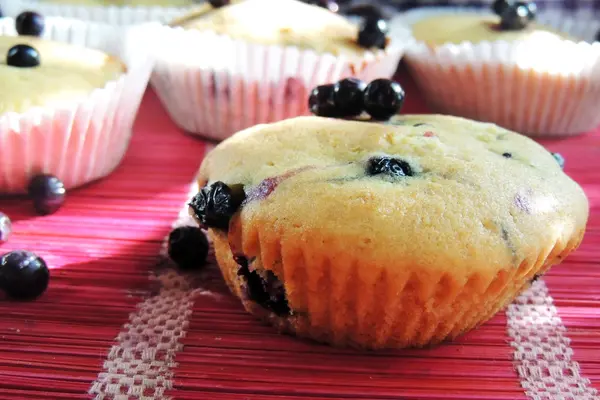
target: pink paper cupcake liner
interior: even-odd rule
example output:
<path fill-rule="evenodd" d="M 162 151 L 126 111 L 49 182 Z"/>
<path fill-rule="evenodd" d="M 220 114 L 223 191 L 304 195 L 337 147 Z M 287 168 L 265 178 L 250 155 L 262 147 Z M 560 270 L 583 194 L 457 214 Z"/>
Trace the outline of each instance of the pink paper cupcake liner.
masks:
<path fill-rule="evenodd" d="M 422 94 L 435 112 L 461 116 L 487 122 L 491 122 L 527 135 L 552 137 L 574 135 L 590 131 L 600 125 L 600 115 L 597 111 L 600 100 L 600 43 L 575 42 L 567 40 L 557 40 L 550 45 L 543 46 L 534 41 L 522 41 L 508 42 L 500 40 L 492 42 L 451 44 L 433 47 L 423 42 L 416 41 L 407 49 L 405 60 Z M 538 23 L 555 28 L 572 36 L 592 41 L 600 25 L 594 20 L 580 16 L 576 21 L 569 15 L 562 12 L 540 13 L 537 19 Z M 409 27 L 420 20 L 437 14 L 479 12 L 462 8 L 435 8 L 415 10 L 396 17 L 392 23 Z"/>
<path fill-rule="evenodd" d="M 152 43 L 152 35 L 157 32 L 158 24 L 141 25 L 132 29 L 122 30 L 109 25 L 94 24 L 59 18 L 47 18 L 44 37 L 97 49 L 119 57 L 127 65 L 127 71 L 117 79 L 94 91 L 85 99 L 57 108 L 36 107 L 21 113 L 10 112 L 0 115 L 0 194 L 15 194 L 25 192 L 29 180 L 34 174 L 47 173 L 55 175 L 61 179 L 67 188 L 73 188 L 106 176 L 116 168 L 124 156 L 130 140 L 132 126 L 153 66 L 153 59 L 146 43 Z M 0 19 L 0 35 L 15 35 L 13 18 Z"/>
<path fill-rule="evenodd" d="M 123 6 L 109 5 L 105 6 L 91 5 L 63 4 L 58 4 L 36 0 L 0 0 L 0 6 L 6 15 L 14 18 L 23 11 L 36 11 L 47 17 L 53 16 L 58 17 L 78 19 L 91 22 L 102 23 L 121 26 L 135 25 L 148 22 L 152 22 L 165 23 L 183 14 L 194 6 L 182 7 L 140 6 Z"/>
<path fill-rule="evenodd" d="M 367 52 L 364 58 L 358 61 L 330 54 L 319 54 L 310 50 L 303 50 L 293 47 L 269 46 L 254 44 L 213 33 L 162 26 L 161 40 L 156 59 L 156 66 L 151 78 L 151 83 L 174 122 L 181 128 L 190 133 L 217 140 L 221 140 L 240 130 L 258 124 L 272 122 L 308 113 L 307 101 L 309 92 L 317 85 L 334 82 L 353 75 L 366 81 L 383 77 L 391 77 L 396 70 L 406 44 L 401 40 L 393 40 L 385 51 Z M 405 37 L 410 37 L 407 30 Z M 401 36 L 396 32 L 395 38 Z"/>

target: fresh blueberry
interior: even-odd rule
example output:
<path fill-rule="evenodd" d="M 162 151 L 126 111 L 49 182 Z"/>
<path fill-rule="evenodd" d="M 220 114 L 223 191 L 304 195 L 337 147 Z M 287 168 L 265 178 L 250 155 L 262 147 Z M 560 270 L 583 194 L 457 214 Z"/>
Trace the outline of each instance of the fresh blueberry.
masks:
<path fill-rule="evenodd" d="M 322 85 L 318 86 L 312 90 L 309 96 L 308 105 L 310 112 L 315 115 L 325 117 L 334 117 L 338 116 L 338 111 L 334 102 L 334 85 L 331 84 L 327 85 Z"/>
<path fill-rule="evenodd" d="M 245 194 L 242 185 L 233 185 L 229 186 L 222 182 L 218 181 L 209 186 L 202 188 L 200 192 L 194 196 L 189 204 L 196 218 L 203 227 L 208 228 L 215 228 L 224 230 L 228 230 L 230 220 L 241 205 L 245 198 Z"/>
<path fill-rule="evenodd" d="M 11 221 L 7 215 L 1 212 L 0 213 L 0 244 L 7 241 L 12 232 Z"/>
<path fill-rule="evenodd" d="M 565 160 L 563 156 L 559 153 L 551 153 L 561 168 L 562 169 L 564 169 L 565 164 Z"/>
<path fill-rule="evenodd" d="M 8 296 L 15 299 L 24 300 L 33 299 L 40 296 L 46 289 L 49 283 L 50 273 L 48 268 L 44 260 L 31 252 L 18 250 L 3 255 L 0 259 L 0 288 L 4 290 Z"/>
<path fill-rule="evenodd" d="M 373 118 L 377 120 L 388 120 L 400 110 L 404 102 L 405 97 L 405 93 L 400 84 L 388 79 L 376 79 L 368 84 L 364 91 L 363 99 L 365 111 Z"/>
<path fill-rule="evenodd" d="M 227 5 L 230 4 L 230 0 L 209 0 L 209 2 L 213 8 L 219 8 Z"/>
<path fill-rule="evenodd" d="M 502 14 L 506 8 L 510 6 L 510 2 L 506 0 L 495 0 L 492 4 L 492 11 L 497 15 L 502 15 Z"/>
<path fill-rule="evenodd" d="M 367 174 L 371 176 L 383 174 L 395 177 L 412 176 L 414 175 L 412 168 L 408 162 L 396 158 L 386 157 L 373 157 L 367 161 Z"/>
<path fill-rule="evenodd" d="M 354 78 L 347 78 L 334 85 L 333 96 L 333 101 L 336 109 L 339 114 L 345 117 L 357 116 L 357 115 L 361 114 L 364 108 L 363 98 L 363 94 L 366 84 L 361 80 Z"/>
<path fill-rule="evenodd" d="M 6 63 L 9 66 L 24 68 L 33 67 L 39 66 L 40 62 L 40 55 L 38 51 L 34 48 L 28 45 L 22 44 L 17 44 L 9 49 L 7 54 Z"/>
<path fill-rule="evenodd" d="M 168 252 L 169 256 L 181 269 L 186 270 L 197 269 L 205 265 L 209 249 L 209 243 L 204 233 L 198 227 L 184 226 L 175 229 L 169 234 L 168 241 Z"/>
<path fill-rule="evenodd" d="M 36 12 L 30 11 L 25 11 L 18 15 L 15 21 L 15 26 L 16 30 L 19 35 L 36 36 L 41 36 L 44 30 L 45 24 L 44 17 Z"/>
<path fill-rule="evenodd" d="M 336 1 L 330 0 L 308 0 L 307 3 L 310 4 L 325 8 L 333 12 L 337 12 L 339 9 L 339 7 Z"/>
<path fill-rule="evenodd" d="M 526 28 L 530 20 L 530 11 L 528 7 L 521 3 L 519 4 L 514 4 L 510 5 L 505 9 L 501 15 L 501 20 L 500 25 L 501 29 L 506 30 L 520 30 Z"/>
<path fill-rule="evenodd" d="M 365 48 L 375 48 L 384 49 L 387 44 L 387 39 L 388 27 L 386 21 L 382 19 L 376 19 L 366 18 L 363 22 L 360 28 L 358 36 L 358 44 Z"/>
<path fill-rule="evenodd" d="M 244 280 L 247 298 L 278 315 L 283 316 L 290 314 L 290 308 L 286 296 L 285 288 L 283 284 L 272 271 L 263 271 L 260 273 L 255 270 L 250 271 L 247 258 L 240 256 L 233 257 L 240 267 L 237 274 Z"/>
<path fill-rule="evenodd" d="M 358 4 L 360 5 L 355 5 L 348 8 L 344 10 L 344 14 L 350 16 L 355 16 L 374 20 L 385 19 L 385 16 L 381 8 L 375 5 L 369 4 Z"/>
<path fill-rule="evenodd" d="M 600 42 L 600 30 L 598 30 L 597 34 L 596 32 L 595 41 L 596 41 Z"/>
<path fill-rule="evenodd" d="M 506 152 L 502 154 L 503 157 L 508 158 L 512 158 L 512 154 L 508 152 Z"/>
<path fill-rule="evenodd" d="M 60 209 L 65 202 L 66 192 L 63 182 L 55 176 L 47 174 L 43 174 L 33 177 L 28 186 L 28 195 L 33 200 L 34 208 L 39 215 L 47 215 L 52 214 Z"/>

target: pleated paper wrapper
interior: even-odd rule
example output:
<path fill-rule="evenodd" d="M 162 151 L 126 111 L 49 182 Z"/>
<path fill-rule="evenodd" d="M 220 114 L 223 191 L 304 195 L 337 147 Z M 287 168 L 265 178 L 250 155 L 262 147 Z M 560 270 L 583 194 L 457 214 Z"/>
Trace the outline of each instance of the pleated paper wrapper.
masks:
<path fill-rule="evenodd" d="M 449 44 L 433 47 L 422 41 L 416 41 L 407 49 L 405 60 L 422 94 L 435 112 L 461 116 L 487 122 L 491 122 L 527 135 L 552 137 L 574 135 L 594 129 L 600 124 L 600 114 L 597 110 L 600 103 L 600 43 L 592 43 L 600 23 L 589 18 L 579 16 L 577 20 L 568 13 L 556 11 L 539 14 L 536 23 L 556 29 L 572 37 L 581 38 L 590 42 L 553 39 L 549 41 L 525 40 L 510 42 L 500 40 L 492 42 Z M 390 23 L 410 26 L 425 18 L 441 14 L 470 12 L 482 14 L 490 12 L 461 8 L 418 9 L 398 16 Z"/>
<path fill-rule="evenodd" d="M 273 122 L 287 118 L 308 114 L 308 95 L 316 85 L 335 82 L 345 77 L 354 76 L 367 81 L 382 77 L 391 77 L 396 70 L 410 34 L 406 31 L 403 39 L 400 33 L 403 29 L 396 29 L 395 38 L 386 50 L 366 51 L 364 57 L 357 60 L 291 47 L 259 45 L 217 34 L 213 32 L 186 30 L 182 28 L 163 27 L 161 35 L 162 42 L 156 59 L 156 65 L 151 82 L 159 97 L 174 122 L 185 131 L 215 140 L 221 140 L 240 130 L 257 124 Z"/>
<path fill-rule="evenodd" d="M 166 23 L 175 18 L 183 14 L 194 6 L 180 7 L 143 6 L 91 5 L 65 4 L 59 4 L 35 0 L 0 0 L 0 5 L 5 15 L 15 18 L 18 14 L 24 11 L 36 11 L 47 17 L 60 17 L 78 19 L 86 21 L 122 26 L 134 25 L 149 22 Z"/>
<path fill-rule="evenodd" d="M 96 49 L 118 57 L 126 64 L 128 70 L 117 79 L 90 93 L 88 97 L 56 108 L 35 107 L 22 113 L 11 112 L 0 115 L 0 146 L 2 153 L 0 160 L 0 193 L 24 193 L 30 178 L 37 173 L 47 173 L 55 175 L 61 179 L 67 188 L 76 187 L 106 176 L 118 166 L 126 151 L 130 140 L 132 127 L 153 66 L 153 58 L 149 49 L 152 37 L 160 25 L 151 23 L 126 30 L 109 25 L 95 24 L 63 18 L 47 18 L 44 38 Z M 0 33 L 4 35 L 16 35 L 13 18 L 0 19 Z"/>
<path fill-rule="evenodd" d="M 246 310 L 282 331 L 340 347 L 350 347 L 376 349 L 427 346 L 458 337 L 487 321 L 514 300 L 517 295 L 530 286 L 533 276 L 544 273 L 578 247 L 585 231 L 574 231 L 568 241 L 550 241 L 540 248 L 542 252 L 522 261 L 517 268 L 510 266 L 491 272 L 432 272 L 416 266 L 401 271 L 384 265 L 371 264 L 360 256 L 344 250 L 344 245 L 334 239 L 326 243 L 318 239 L 299 239 L 283 230 L 280 237 L 261 226 L 253 225 L 243 229 L 243 235 L 244 251 L 251 248 L 255 266 L 259 270 L 269 270 L 282 279 L 291 309 L 303 311 L 282 317 L 267 311 L 249 298 L 238 273 L 239 269 L 230 246 L 233 235 L 230 227 L 228 235 L 213 229 L 209 230 L 218 264 L 231 291 L 241 298 Z"/>

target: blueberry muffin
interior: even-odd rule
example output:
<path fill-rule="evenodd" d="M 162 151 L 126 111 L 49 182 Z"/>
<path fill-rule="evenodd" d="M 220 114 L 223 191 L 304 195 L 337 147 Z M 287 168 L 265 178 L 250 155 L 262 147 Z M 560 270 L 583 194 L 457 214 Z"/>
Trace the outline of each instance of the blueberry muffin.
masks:
<path fill-rule="evenodd" d="M 66 189 L 77 187 L 108 175 L 118 166 L 127 150 L 131 136 L 131 129 L 153 65 L 150 50 L 139 38 L 150 39 L 157 29 L 142 26 L 123 32 L 110 25 L 95 24 L 61 18 L 46 18 L 36 12 L 22 12 L 15 21 L 8 17 L 0 20 L 0 88 L 0 141 L 2 149 L 0 160 L 0 194 L 25 194 L 31 179 L 38 175 L 52 175 L 58 177 Z"/>
<path fill-rule="evenodd" d="M 368 80 L 377 77 L 391 77 L 397 68 L 404 44 L 402 40 L 392 41 L 387 33 L 387 22 L 380 18 L 365 18 L 361 23 L 353 23 L 347 18 L 322 7 L 295 0 L 234 0 L 230 2 L 215 1 L 205 4 L 176 19 L 165 29 L 163 47 L 158 51 L 157 64 L 152 79 L 153 86 L 175 123 L 186 131 L 214 139 L 221 140 L 242 129 L 258 124 L 276 121 L 309 113 L 305 100 L 311 87 L 352 76 Z M 216 8 L 217 3 L 226 4 Z"/>
<path fill-rule="evenodd" d="M 8 55 L 0 63 L 0 97 L 0 114 L 11 112 L 22 113 L 33 107 L 58 107 L 88 97 L 94 89 L 103 88 L 108 82 L 118 79 L 126 70 L 125 65 L 118 59 L 100 51 L 30 36 L 0 36 L 0 53 Z"/>
<path fill-rule="evenodd" d="M 407 115 L 382 123 L 302 117 L 243 130 L 216 147 L 201 164 L 199 183 L 202 190 L 190 201 L 190 212 L 209 232 L 222 273 L 232 292 L 241 299 L 247 311 L 285 332 L 334 345 L 376 349 L 426 346 L 457 337 L 488 320 L 553 265 L 563 260 L 582 240 L 588 216 L 588 201 L 582 189 L 564 173 L 553 155 L 528 138 L 493 125 L 455 117 L 435 115 Z"/>
<path fill-rule="evenodd" d="M 554 14 L 537 14 L 534 2 L 497 1 L 494 5 L 494 13 L 463 9 L 439 9 L 415 10 L 399 16 L 395 22 L 410 26 L 416 42 L 407 52 L 406 62 L 422 94 L 434 112 L 465 117 L 496 124 L 531 136 L 559 136 L 580 134 L 596 128 L 600 122 L 600 115 L 594 111 L 600 98 L 600 87 L 594 79 L 594 72 L 600 64 L 600 52 L 590 43 L 583 42 L 587 33 L 597 31 L 591 27 L 597 22 L 582 18 L 574 21 L 567 15 L 558 17 Z"/>
<path fill-rule="evenodd" d="M 172 21 L 170 26 L 203 31 L 210 31 L 233 38 L 264 45 L 294 46 L 300 49 L 310 49 L 320 53 L 329 53 L 337 56 L 342 55 L 361 60 L 369 49 L 380 47 L 385 48 L 389 39 L 383 33 L 378 43 L 361 44 L 358 39 L 359 27 L 343 16 L 321 7 L 296 0 L 232 0 L 228 5 L 216 8 L 207 3 Z"/>

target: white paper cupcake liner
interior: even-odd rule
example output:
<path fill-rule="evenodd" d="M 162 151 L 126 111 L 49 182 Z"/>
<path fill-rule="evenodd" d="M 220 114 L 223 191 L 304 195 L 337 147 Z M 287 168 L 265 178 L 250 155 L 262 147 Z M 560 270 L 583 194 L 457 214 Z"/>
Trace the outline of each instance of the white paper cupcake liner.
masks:
<path fill-rule="evenodd" d="M 545 46 L 533 41 L 520 41 L 512 42 L 500 41 L 476 43 L 447 44 L 435 47 L 416 41 L 407 49 L 405 60 L 422 94 L 435 112 L 456 115 L 496 124 L 532 136 L 563 136 L 574 135 L 590 131 L 600 125 L 600 114 L 597 109 L 600 102 L 600 43 L 575 42 L 567 40 L 557 41 Z M 579 16 L 577 20 L 564 12 L 539 13 L 537 22 L 591 42 L 600 25 L 597 21 Z M 418 21 L 434 15 L 465 12 L 490 14 L 490 12 L 461 8 L 429 8 L 415 10 L 398 16 L 392 21 L 392 25 L 411 26 Z"/>
<path fill-rule="evenodd" d="M 78 19 L 86 21 L 122 26 L 134 25 L 149 22 L 166 23 L 186 12 L 194 6 L 184 7 L 137 6 L 97 6 L 70 4 L 58 4 L 36 0 L 0 0 L 0 6 L 6 16 L 15 18 L 18 14 L 24 11 L 35 11 L 47 17 L 58 17 Z"/>
<path fill-rule="evenodd" d="M 107 25 L 94 24 L 61 18 L 47 18 L 44 38 L 71 43 L 101 50 L 118 57 L 127 65 L 127 71 L 116 80 L 107 83 L 105 87 L 95 90 L 86 98 L 68 105 L 55 108 L 36 107 L 21 113 L 10 112 L 0 115 L 0 193 L 23 193 L 31 176 L 42 172 L 52 174 L 60 178 L 67 188 L 73 188 L 108 175 L 118 166 L 126 151 L 130 140 L 132 126 L 143 95 L 145 91 L 153 65 L 153 58 L 149 46 L 155 40 L 153 36 L 159 29 L 160 24 L 145 24 L 126 30 Z M 2 18 L 0 22 L 0 35 L 16 35 L 13 18 Z"/>
<path fill-rule="evenodd" d="M 350 75 L 367 81 L 381 77 L 391 77 L 396 70 L 405 46 L 404 41 L 396 40 L 384 51 L 368 52 L 362 60 L 355 61 L 344 57 L 318 53 L 293 47 L 269 46 L 254 44 L 209 32 L 163 27 L 161 35 L 162 43 L 158 51 L 155 70 L 152 75 L 151 83 L 174 122 L 185 131 L 220 141 L 240 130 L 257 124 L 272 122 L 308 113 L 308 95 L 314 86 L 337 81 Z M 406 30 L 405 39 L 410 36 Z"/>

